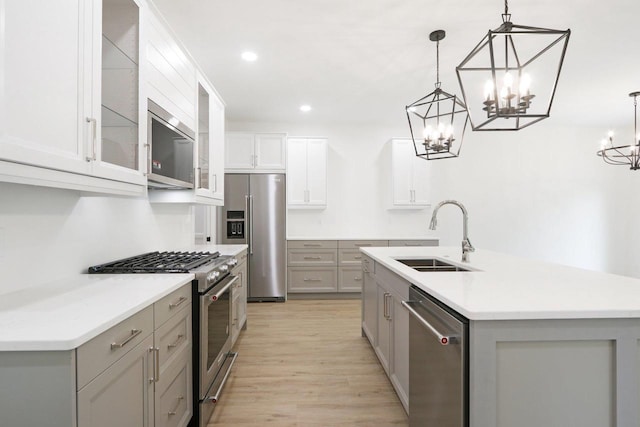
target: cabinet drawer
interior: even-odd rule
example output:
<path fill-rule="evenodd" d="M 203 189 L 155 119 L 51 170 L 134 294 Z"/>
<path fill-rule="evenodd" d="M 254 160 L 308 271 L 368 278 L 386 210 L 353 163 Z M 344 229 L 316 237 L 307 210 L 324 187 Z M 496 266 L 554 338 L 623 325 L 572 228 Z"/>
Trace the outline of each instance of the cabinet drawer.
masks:
<path fill-rule="evenodd" d="M 360 265 L 364 256 L 358 249 L 338 249 L 338 259 L 340 265 Z"/>
<path fill-rule="evenodd" d="M 354 267 L 339 267 L 338 274 L 338 292 L 362 292 L 363 274 L 363 270 L 358 266 Z"/>
<path fill-rule="evenodd" d="M 388 246 L 392 247 L 399 246 L 438 246 L 438 239 L 429 239 L 427 240 L 390 240 Z"/>
<path fill-rule="evenodd" d="M 289 249 L 325 249 L 329 248 L 329 249 L 338 247 L 338 242 L 334 240 L 317 240 L 305 241 L 289 240 L 287 243 Z"/>
<path fill-rule="evenodd" d="M 192 284 L 190 283 L 185 285 L 158 301 L 154 305 L 154 311 L 155 327 L 157 328 L 182 309 L 182 308 L 191 303 Z"/>
<path fill-rule="evenodd" d="M 171 363 L 169 368 L 165 373 L 161 375 L 156 387 L 155 427 L 182 427 L 186 426 L 192 415 L 192 388 L 191 375 L 192 369 L 190 352 L 186 349 L 180 353 L 175 363 Z"/>
<path fill-rule="evenodd" d="M 338 243 L 338 248 L 351 249 L 357 249 L 361 247 L 384 247 L 388 246 L 388 240 L 339 240 Z"/>
<path fill-rule="evenodd" d="M 174 355 L 179 353 L 190 346 L 191 342 L 191 321 L 192 317 L 190 304 L 182 308 L 182 309 L 177 315 L 173 317 L 159 328 L 155 331 L 156 346 L 159 350 L 159 359 L 161 376 L 164 369 L 166 369 L 166 363 L 171 360 Z"/>
<path fill-rule="evenodd" d="M 320 265 L 333 266 L 337 265 L 337 249 L 315 249 L 311 250 L 301 249 L 288 249 L 288 265 L 291 266 Z"/>
<path fill-rule="evenodd" d="M 290 292 L 337 292 L 337 269 L 333 267 L 288 267 L 288 287 Z"/>
<path fill-rule="evenodd" d="M 149 307 L 124 320 L 81 346 L 77 350 L 77 388 L 80 389 L 99 374 L 118 360 L 153 332 L 153 307 Z"/>

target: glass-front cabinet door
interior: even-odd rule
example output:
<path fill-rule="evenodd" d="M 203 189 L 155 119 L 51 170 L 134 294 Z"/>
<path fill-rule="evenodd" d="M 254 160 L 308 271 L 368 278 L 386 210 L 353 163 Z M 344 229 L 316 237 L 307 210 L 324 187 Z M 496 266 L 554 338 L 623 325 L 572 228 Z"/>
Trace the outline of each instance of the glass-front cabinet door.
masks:
<path fill-rule="evenodd" d="M 209 92 L 198 82 L 198 139 L 197 143 L 198 147 L 197 176 L 196 188 L 210 190 L 210 131 L 210 110 L 209 103 L 210 101 Z"/>
<path fill-rule="evenodd" d="M 99 73 L 94 72 L 95 80 L 99 76 L 100 86 L 96 85 L 100 90 L 99 121 L 89 124 L 97 127 L 94 135 L 92 152 L 97 168 L 96 174 L 111 179 L 128 176 L 127 180 L 145 182 L 141 167 L 140 120 L 139 66 L 140 60 L 140 5 L 134 0 L 101 0 L 101 32 L 100 43 L 101 57 Z M 89 118 L 89 122 L 95 119 Z"/>

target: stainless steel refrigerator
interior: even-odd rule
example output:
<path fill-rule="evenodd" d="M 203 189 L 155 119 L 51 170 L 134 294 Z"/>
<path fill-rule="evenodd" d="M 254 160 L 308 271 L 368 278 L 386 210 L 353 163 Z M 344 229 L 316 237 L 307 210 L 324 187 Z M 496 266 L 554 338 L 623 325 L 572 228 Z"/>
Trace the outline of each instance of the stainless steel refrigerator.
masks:
<path fill-rule="evenodd" d="M 286 301 L 286 191 L 284 174 L 225 174 L 225 202 L 221 212 L 220 223 L 222 227 L 219 234 L 223 244 L 248 244 L 248 301 Z"/>

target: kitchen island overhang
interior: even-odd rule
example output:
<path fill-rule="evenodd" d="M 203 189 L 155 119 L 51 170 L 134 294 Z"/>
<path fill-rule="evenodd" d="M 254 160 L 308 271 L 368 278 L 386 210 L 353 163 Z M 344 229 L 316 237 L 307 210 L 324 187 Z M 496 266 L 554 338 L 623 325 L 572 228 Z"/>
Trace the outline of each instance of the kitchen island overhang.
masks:
<path fill-rule="evenodd" d="M 362 252 L 375 263 L 376 280 L 385 281 L 391 273 L 404 281 L 407 286 L 414 285 L 469 319 L 469 425 L 476 427 L 517 425 L 521 427 L 546 425 L 617 426 L 640 425 L 640 308 L 640 280 L 520 258 L 482 250 L 473 253 L 469 263 L 460 263 L 460 248 L 435 247 L 431 248 L 361 248 Z M 466 272 L 417 272 L 397 259 L 437 258 L 474 270 Z"/>

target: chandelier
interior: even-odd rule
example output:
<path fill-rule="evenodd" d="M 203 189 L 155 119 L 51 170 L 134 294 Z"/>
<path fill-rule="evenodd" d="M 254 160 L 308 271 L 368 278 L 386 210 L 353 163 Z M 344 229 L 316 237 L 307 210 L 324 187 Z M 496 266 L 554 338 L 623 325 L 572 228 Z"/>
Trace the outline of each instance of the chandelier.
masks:
<path fill-rule="evenodd" d="M 607 138 L 602 140 L 601 144 L 601 148 L 597 153 L 606 163 L 616 165 L 629 165 L 631 170 L 636 170 L 640 169 L 640 158 L 639 154 L 640 146 L 640 135 L 637 130 L 637 97 L 640 96 L 640 90 L 629 94 L 634 100 L 634 136 L 631 145 L 614 145 L 614 131 L 609 131 Z"/>
<path fill-rule="evenodd" d="M 512 24 L 507 0 L 505 0 L 505 10 L 502 16 L 502 25 L 494 30 L 489 30 L 487 34 L 460 64 L 456 69 L 463 96 L 468 109 L 473 130 L 519 130 L 549 117 L 571 30 L 556 30 Z"/>
<path fill-rule="evenodd" d="M 405 107 L 416 155 L 427 160 L 432 160 L 458 157 L 468 120 L 468 113 L 460 98 L 447 92 L 442 89 L 439 74 L 439 42 L 445 38 L 446 33 L 442 30 L 432 31 L 429 37 L 431 41 L 436 42 L 436 82 L 434 91 Z M 456 131 L 460 131 L 458 139 L 454 136 Z"/>

